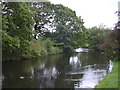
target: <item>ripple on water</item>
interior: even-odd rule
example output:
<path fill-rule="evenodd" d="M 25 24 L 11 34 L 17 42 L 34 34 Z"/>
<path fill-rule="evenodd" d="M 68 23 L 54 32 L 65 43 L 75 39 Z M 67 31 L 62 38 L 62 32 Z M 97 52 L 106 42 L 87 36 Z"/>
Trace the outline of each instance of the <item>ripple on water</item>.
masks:
<path fill-rule="evenodd" d="M 100 65 L 95 64 L 97 65 L 91 65 L 85 66 L 78 70 L 73 70 L 65 74 L 71 76 L 70 78 L 64 80 L 66 81 L 73 82 L 78 82 L 74 84 L 74 87 L 77 88 L 93 88 L 98 84 L 99 80 L 101 80 L 106 74 L 106 70 L 104 69 L 99 69 Z M 83 75 L 82 76 L 81 78 L 77 77 L 78 78 L 74 77 L 76 75 L 81 75 L 79 76 Z M 98 65 L 98 69 L 97 67 Z"/>

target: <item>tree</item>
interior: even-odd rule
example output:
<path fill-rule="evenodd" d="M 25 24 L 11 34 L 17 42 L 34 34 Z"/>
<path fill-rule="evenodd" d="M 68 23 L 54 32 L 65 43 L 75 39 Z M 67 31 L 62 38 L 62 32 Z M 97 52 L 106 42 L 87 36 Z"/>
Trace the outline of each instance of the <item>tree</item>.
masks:
<path fill-rule="evenodd" d="M 77 17 L 75 11 L 72 11 L 72 10 L 68 8 L 63 6 L 64 5 L 56 5 L 55 8 L 56 6 L 55 11 L 56 15 L 55 15 L 56 31 L 57 32 L 54 32 L 55 37 L 56 35 L 55 40 L 59 43 L 63 42 L 64 44 L 64 46 L 63 46 L 65 50 L 68 49 L 66 50 L 71 50 L 75 47 L 73 47 L 75 43 L 74 44 L 75 38 L 74 36 L 79 32 L 82 32 L 84 29 L 83 23 L 84 25 L 83 19 L 80 18 L 82 17 Z"/>
<path fill-rule="evenodd" d="M 50 28 L 53 28 L 54 26 L 53 22 L 54 14 L 54 8 L 53 10 L 54 6 L 54 5 L 49 2 L 35 2 L 37 3 L 32 3 L 32 7 L 34 7 L 35 13 L 36 13 L 34 17 L 35 21 L 35 26 L 34 27 L 35 31 L 34 36 L 35 40 L 37 37 L 40 37 L 44 35 L 46 34 L 44 33 L 50 32 Z"/>
<path fill-rule="evenodd" d="M 97 50 L 99 50 L 99 45 L 103 44 L 106 40 L 107 41 L 108 38 L 106 37 L 108 37 L 110 32 L 111 32 L 111 30 L 107 28 L 99 28 L 95 26 L 96 27 L 89 28 L 83 31 L 82 33 L 78 33 L 78 36 L 76 37 L 81 36 L 80 39 L 77 40 L 78 43 L 80 43 L 80 47 L 89 48 Z"/>
<path fill-rule="evenodd" d="M 29 47 L 29 41 L 31 40 L 32 36 L 32 30 L 34 22 L 33 15 L 32 11 L 31 13 L 30 3 L 20 2 L 3 2 L 2 7 L 2 28 L 3 32 L 2 30 L 3 36 L 2 34 L 3 40 L 2 38 L 3 42 L 2 41 L 3 45 L 3 53 L 6 54 L 10 54 L 14 56 L 14 54 L 15 54 L 17 58 L 23 56 L 21 55 L 25 54 Z"/>
<path fill-rule="evenodd" d="M 77 17 L 75 11 L 73 11 L 67 7 L 65 7 L 62 5 L 61 4 L 55 5 L 48 2 L 43 2 L 45 3 L 33 3 L 33 7 L 37 8 L 36 9 L 36 13 L 35 18 L 34 16 L 36 22 L 35 25 L 35 33 L 36 31 L 35 37 L 36 39 L 36 35 L 38 37 L 44 36 L 50 38 L 54 41 L 56 42 L 54 43 L 62 43 L 59 45 L 57 45 L 63 48 L 64 49 L 70 50 L 73 49 L 74 43 L 73 44 L 74 40 L 74 36 L 79 32 L 82 32 L 84 29 L 83 23 L 84 23 L 82 19 L 80 18 L 82 17 Z"/>

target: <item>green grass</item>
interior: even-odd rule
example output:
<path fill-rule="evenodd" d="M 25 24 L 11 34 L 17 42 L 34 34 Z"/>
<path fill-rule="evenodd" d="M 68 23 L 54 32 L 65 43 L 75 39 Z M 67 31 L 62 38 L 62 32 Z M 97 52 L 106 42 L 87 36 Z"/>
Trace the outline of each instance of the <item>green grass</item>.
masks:
<path fill-rule="evenodd" d="M 98 85 L 97 84 L 96 88 L 118 88 L 120 85 L 118 85 L 118 81 L 120 81 L 120 77 L 117 76 L 120 74 L 120 71 L 118 75 L 118 69 L 120 62 L 120 61 L 116 61 L 118 62 L 115 62 L 112 72 L 108 75 L 104 77 L 104 79 L 100 81 Z M 119 87 L 119 89 L 120 89 L 120 88 Z"/>

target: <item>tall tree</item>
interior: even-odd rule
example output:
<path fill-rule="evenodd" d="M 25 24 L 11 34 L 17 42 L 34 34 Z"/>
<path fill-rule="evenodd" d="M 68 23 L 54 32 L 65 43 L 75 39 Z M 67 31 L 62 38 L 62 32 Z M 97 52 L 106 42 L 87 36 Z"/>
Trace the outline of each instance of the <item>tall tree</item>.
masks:
<path fill-rule="evenodd" d="M 31 13 L 30 3 L 20 2 L 3 2 L 2 7 L 2 23 L 3 21 L 2 26 L 3 40 L 2 44 L 3 42 L 2 48 L 3 46 L 3 53 L 14 55 L 15 54 L 19 56 L 23 56 L 21 55 L 27 52 L 25 51 L 28 50 L 29 46 L 29 41 L 31 40 L 32 36 L 32 30 L 34 22 L 33 15 L 32 11 Z"/>
<path fill-rule="evenodd" d="M 84 30 L 83 19 L 82 21 L 81 17 L 77 17 L 75 11 L 73 11 L 67 7 L 64 7 L 64 6 L 60 4 L 56 5 L 54 5 L 48 2 L 43 2 L 45 3 L 36 3 L 33 5 L 36 9 L 37 7 L 37 12 L 35 18 L 36 22 L 35 27 L 35 31 L 38 33 L 35 35 L 39 36 L 44 35 L 45 37 L 49 37 L 57 43 L 63 43 L 63 44 L 62 48 L 63 47 L 67 49 L 71 49 L 73 48 L 72 44 L 73 45 L 74 38 L 73 37 L 76 33 L 81 32 Z"/>
<path fill-rule="evenodd" d="M 34 17 L 35 21 L 35 25 L 34 30 L 35 28 L 34 38 L 36 39 L 38 37 L 45 35 L 46 32 L 50 32 L 50 28 L 53 28 L 54 26 L 53 22 L 54 14 L 54 8 L 53 10 L 54 6 L 54 5 L 49 2 L 35 2 L 37 3 L 32 3 L 32 8 L 33 6 L 35 10 L 35 14 L 36 13 Z"/>
<path fill-rule="evenodd" d="M 67 7 L 64 7 L 64 6 L 60 4 L 61 5 L 56 5 L 55 8 L 56 6 L 55 10 L 56 16 L 55 14 L 56 29 L 55 36 L 57 37 L 55 37 L 58 42 L 63 42 L 65 44 L 64 47 L 64 48 L 68 49 L 72 49 L 74 47 L 71 45 L 75 44 L 73 42 L 75 38 L 74 36 L 79 32 L 82 32 L 84 29 L 83 23 L 84 23 L 82 19 L 80 18 L 82 17 L 77 17 L 75 11 L 73 11 Z"/>

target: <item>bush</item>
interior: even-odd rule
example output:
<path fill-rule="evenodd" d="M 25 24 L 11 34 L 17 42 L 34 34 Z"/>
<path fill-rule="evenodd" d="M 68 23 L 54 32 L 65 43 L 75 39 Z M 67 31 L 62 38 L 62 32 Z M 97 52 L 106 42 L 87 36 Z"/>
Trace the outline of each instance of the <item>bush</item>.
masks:
<path fill-rule="evenodd" d="M 50 39 L 49 38 L 45 39 L 44 38 L 40 38 L 37 40 L 32 40 L 30 47 L 32 51 L 33 51 L 35 52 L 31 54 L 35 55 L 34 54 L 38 56 L 38 57 L 41 56 L 51 55 L 56 54 L 60 52 L 62 52 L 62 50 L 61 50 L 57 47 L 54 46 L 55 43 Z"/>

